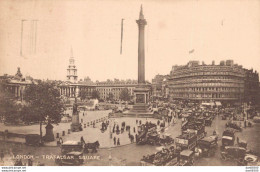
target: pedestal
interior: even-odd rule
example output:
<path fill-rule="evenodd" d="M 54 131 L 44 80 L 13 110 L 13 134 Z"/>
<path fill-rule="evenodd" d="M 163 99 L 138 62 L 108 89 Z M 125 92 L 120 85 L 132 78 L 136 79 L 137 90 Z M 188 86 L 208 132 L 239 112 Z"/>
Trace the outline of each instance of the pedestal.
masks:
<path fill-rule="evenodd" d="M 46 135 L 44 137 L 44 141 L 49 142 L 56 140 L 54 138 L 53 127 L 49 122 L 45 128 L 46 128 Z"/>
<path fill-rule="evenodd" d="M 150 109 L 149 111 L 149 105 L 148 105 L 150 94 L 150 89 L 146 86 L 148 85 L 142 84 L 144 85 L 139 85 L 133 90 L 134 92 L 134 103 L 133 108 L 128 111 L 129 112 L 123 113 L 127 115 L 132 115 L 138 117 L 153 117 L 153 113 Z"/>
<path fill-rule="evenodd" d="M 77 132 L 82 130 L 82 126 L 80 122 L 79 121 L 79 115 L 77 111 L 76 113 L 72 114 L 72 118 L 71 131 L 73 132 Z"/>
<path fill-rule="evenodd" d="M 139 86 L 134 89 L 134 96 L 135 98 L 133 107 L 132 111 L 134 112 L 145 113 L 150 111 L 148 109 L 149 105 L 148 107 L 149 97 L 149 93 L 150 89 L 146 87 L 144 86 L 146 85 L 137 85 Z"/>

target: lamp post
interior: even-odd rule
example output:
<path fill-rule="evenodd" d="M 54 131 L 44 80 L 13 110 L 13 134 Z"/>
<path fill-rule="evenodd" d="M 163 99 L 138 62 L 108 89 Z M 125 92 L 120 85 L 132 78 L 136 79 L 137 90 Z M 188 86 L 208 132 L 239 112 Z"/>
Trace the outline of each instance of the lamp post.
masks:
<path fill-rule="evenodd" d="M 110 145 L 109 150 L 109 158 L 108 156 L 109 162 L 109 166 L 112 166 L 111 162 L 112 164 L 112 155 L 111 151 L 112 147 L 112 142 L 111 144 L 112 140 L 112 135 L 111 126 L 112 122 L 111 117 L 110 119 L 108 115 L 109 125 L 109 147 Z"/>

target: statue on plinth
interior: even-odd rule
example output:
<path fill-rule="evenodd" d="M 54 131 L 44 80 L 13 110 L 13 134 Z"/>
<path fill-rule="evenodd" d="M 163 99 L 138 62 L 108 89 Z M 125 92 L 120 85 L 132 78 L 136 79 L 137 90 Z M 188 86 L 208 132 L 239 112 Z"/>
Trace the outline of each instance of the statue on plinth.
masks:
<path fill-rule="evenodd" d="M 79 113 L 78 108 L 77 99 L 75 96 L 75 101 L 73 105 L 72 119 L 71 130 L 73 132 L 83 131 L 82 130 L 82 126 L 80 122 L 79 121 Z"/>

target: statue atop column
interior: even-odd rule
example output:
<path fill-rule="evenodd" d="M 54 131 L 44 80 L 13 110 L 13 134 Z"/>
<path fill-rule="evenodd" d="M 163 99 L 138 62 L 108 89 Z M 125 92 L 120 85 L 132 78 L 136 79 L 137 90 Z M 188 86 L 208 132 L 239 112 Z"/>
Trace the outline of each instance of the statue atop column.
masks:
<path fill-rule="evenodd" d="M 150 90 L 150 85 L 147 84 L 145 80 L 145 31 L 145 27 L 147 24 L 147 22 L 144 16 L 143 9 L 141 5 L 139 16 L 139 18 L 136 22 L 138 26 L 138 84 L 134 90 L 134 96 L 135 101 L 132 110 L 131 108 L 129 112 L 130 114 L 139 115 L 151 115 L 152 117 L 153 113 L 149 108 L 149 100 L 150 94 L 151 88 Z"/>

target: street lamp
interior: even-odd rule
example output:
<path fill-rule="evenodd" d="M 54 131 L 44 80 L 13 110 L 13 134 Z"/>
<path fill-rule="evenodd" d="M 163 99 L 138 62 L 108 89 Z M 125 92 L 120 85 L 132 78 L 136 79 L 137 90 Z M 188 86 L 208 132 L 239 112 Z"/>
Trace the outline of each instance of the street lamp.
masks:
<path fill-rule="evenodd" d="M 109 125 L 109 158 L 108 156 L 109 162 L 109 166 L 113 165 L 111 164 L 112 160 L 112 154 L 111 153 L 112 145 L 111 141 L 112 143 L 112 135 L 111 126 L 112 122 L 111 117 L 110 119 L 108 115 Z"/>

